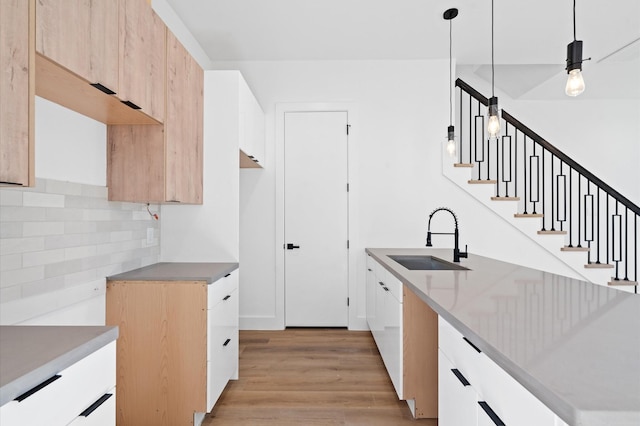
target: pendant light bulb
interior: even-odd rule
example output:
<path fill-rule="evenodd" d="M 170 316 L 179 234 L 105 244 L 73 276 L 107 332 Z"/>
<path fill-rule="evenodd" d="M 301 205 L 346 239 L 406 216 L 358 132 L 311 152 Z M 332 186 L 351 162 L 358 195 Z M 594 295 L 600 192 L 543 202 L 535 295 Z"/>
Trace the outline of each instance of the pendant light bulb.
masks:
<path fill-rule="evenodd" d="M 498 98 L 494 96 L 489 99 L 488 114 L 487 132 L 491 138 L 496 138 L 500 131 L 500 124 L 498 102 Z"/>
<path fill-rule="evenodd" d="M 585 88 L 585 83 L 580 69 L 576 69 L 569 71 L 569 73 L 565 89 L 566 95 L 575 97 L 579 95 L 584 92 Z"/>
<path fill-rule="evenodd" d="M 449 126 L 448 129 L 448 140 L 446 148 L 447 152 L 451 158 L 455 158 L 456 154 L 456 145 L 454 135 L 454 126 Z"/>

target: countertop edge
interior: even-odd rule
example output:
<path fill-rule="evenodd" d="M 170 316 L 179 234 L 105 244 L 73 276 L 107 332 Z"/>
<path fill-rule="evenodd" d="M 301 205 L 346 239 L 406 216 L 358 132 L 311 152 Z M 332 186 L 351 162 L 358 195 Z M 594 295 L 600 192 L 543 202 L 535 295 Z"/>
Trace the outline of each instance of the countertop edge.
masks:
<path fill-rule="evenodd" d="M 219 269 L 210 275 L 197 275 L 188 276 L 181 274 L 169 274 L 155 275 L 149 274 L 145 276 L 144 272 L 152 271 L 159 267 L 170 265 L 177 265 L 184 266 L 190 264 L 187 262 L 161 262 L 115 275 L 106 277 L 107 282 L 112 281 L 206 281 L 208 285 L 213 283 L 224 277 L 239 268 L 239 262 L 203 262 L 193 263 L 196 265 L 205 265 L 203 264 L 214 265 Z"/>
<path fill-rule="evenodd" d="M 16 379 L 0 388 L 0 406 L 2 406 L 56 374 L 65 369 L 117 339 L 119 335 L 119 330 L 117 326 L 105 326 L 105 332 L 88 340 L 82 344 Z"/>

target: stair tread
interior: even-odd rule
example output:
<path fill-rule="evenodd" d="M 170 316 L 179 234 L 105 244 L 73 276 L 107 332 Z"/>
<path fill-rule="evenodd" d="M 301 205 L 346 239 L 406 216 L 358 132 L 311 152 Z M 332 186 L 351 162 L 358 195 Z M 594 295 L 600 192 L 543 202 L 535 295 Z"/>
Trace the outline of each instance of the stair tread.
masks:
<path fill-rule="evenodd" d="M 616 280 L 613 276 L 611 280 L 608 283 L 609 286 L 637 286 L 639 282 L 635 281 L 620 279 Z"/>
<path fill-rule="evenodd" d="M 471 184 L 497 184 L 497 180 L 493 180 L 489 179 L 490 180 L 468 180 L 468 183 Z"/>
<path fill-rule="evenodd" d="M 610 264 L 598 263 L 588 263 L 590 264 L 585 264 L 584 267 L 588 269 L 609 269 L 614 268 L 614 265 Z"/>
<path fill-rule="evenodd" d="M 520 199 L 520 197 L 497 197 L 493 196 L 495 197 L 491 197 L 491 200 L 496 201 L 519 201 Z"/>
<path fill-rule="evenodd" d="M 540 218 L 544 217 L 544 214 L 540 213 L 518 213 L 514 214 L 515 219 L 516 218 Z"/>
<path fill-rule="evenodd" d="M 561 248 L 561 251 L 572 252 L 586 252 L 590 251 L 590 248 L 588 247 L 573 247 L 565 246 Z"/>
<path fill-rule="evenodd" d="M 540 230 L 536 232 L 540 235 L 566 235 L 567 233 L 567 231 L 555 230 Z"/>
<path fill-rule="evenodd" d="M 454 167 L 463 168 L 473 168 L 474 166 L 473 164 L 469 163 L 454 163 L 453 165 Z"/>

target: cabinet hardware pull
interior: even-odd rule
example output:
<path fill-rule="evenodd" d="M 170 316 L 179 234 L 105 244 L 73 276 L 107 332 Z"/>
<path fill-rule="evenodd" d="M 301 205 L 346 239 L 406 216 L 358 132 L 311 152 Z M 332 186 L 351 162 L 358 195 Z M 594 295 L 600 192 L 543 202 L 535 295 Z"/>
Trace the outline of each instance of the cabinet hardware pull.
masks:
<path fill-rule="evenodd" d="M 470 386 L 470 384 L 468 381 L 462 374 L 458 369 L 453 369 L 451 370 L 453 373 L 463 385 L 464 386 Z"/>
<path fill-rule="evenodd" d="M 390 290 L 385 286 L 383 286 L 383 289 L 388 292 Z"/>
<path fill-rule="evenodd" d="M 223 347 L 225 347 L 230 343 L 231 339 L 225 339 L 227 340 L 223 343 Z"/>
<path fill-rule="evenodd" d="M 44 381 L 43 382 L 15 398 L 15 401 L 20 402 L 31 396 L 45 387 L 62 377 L 61 375 L 55 375 Z"/>
<path fill-rule="evenodd" d="M 259 160 L 254 158 L 251 159 L 256 163 L 259 163 Z"/>
<path fill-rule="evenodd" d="M 114 95 L 117 93 L 107 87 L 99 83 L 91 83 L 90 85 L 108 95 Z"/>
<path fill-rule="evenodd" d="M 463 337 L 464 342 L 465 341 L 479 353 L 483 352 L 469 340 L 465 337 Z"/>
<path fill-rule="evenodd" d="M 493 422 L 496 426 L 506 426 L 505 424 L 497 415 L 485 401 L 479 401 L 478 403 Z"/>
<path fill-rule="evenodd" d="M 384 283 L 380 281 L 379 284 L 379 285 L 384 286 Z"/>
<path fill-rule="evenodd" d="M 368 268 L 366 269 L 370 272 L 372 272 L 372 269 Z"/>
<path fill-rule="evenodd" d="M 224 301 L 228 300 L 231 296 L 230 295 L 226 295 L 222 300 Z"/>
<path fill-rule="evenodd" d="M 96 401 L 81 413 L 79 416 L 83 417 L 87 417 L 90 415 L 112 396 L 114 395 L 109 393 L 108 393 L 106 394 L 105 394 Z"/>
<path fill-rule="evenodd" d="M 228 277 L 232 274 L 230 273 L 229 273 L 225 275 L 224 278 Z"/>
<path fill-rule="evenodd" d="M 120 101 L 124 104 L 128 106 L 133 109 L 138 110 L 139 110 L 142 108 L 132 102 L 127 100 L 128 101 Z"/>
<path fill-rule="evenodd" d="M 11 185 L 22 186 L 25 184 L 18 182 L 0 181 L 0 184 L 5 185 Z"/>

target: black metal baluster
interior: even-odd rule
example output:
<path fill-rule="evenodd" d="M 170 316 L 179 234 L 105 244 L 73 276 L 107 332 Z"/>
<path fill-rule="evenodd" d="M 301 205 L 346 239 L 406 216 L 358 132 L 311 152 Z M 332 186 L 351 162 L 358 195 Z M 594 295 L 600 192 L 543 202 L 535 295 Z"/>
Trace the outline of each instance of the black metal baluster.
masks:
<path fill-rule="evenodd" d="M 542 215 L 543 213 L 542 222 L 542 229 L 544 232 L 545 228 L 546 215 L 545 202 L 545 198 L 546 200 L 545 193 L 545 150 L 543 146 L 542 151 L 542 177 L 541 181 L 542 187 L 542 191 L 541 195 L 542 199 Z"/>
<path fill-rule="evenodd" d="M 551 231 L 555 231 L 555 215 L 556 217 L 554 210 L 555 206 L 554 205 L 554 196 L 555 198 L 554 189 L 554 157 L 552 153 L 551 155 L 551 177 L 550 181 L 551 189 Z M 544 189 L 543 192 L 544 194 Z"/>
<path fill-rule="evenodd" d="M 609 264 L 609 251 L 610 253 L 609 246 L 610 239 L 609 230 L 609 220 L 608 222 L 609 214 L 609 196 L 610 195 L 606 194 L 605 202 L 606 210 L 605 216 L 606 234 L 606 243 L 607 241 L 606 250 L 606 263 Z M 613 226 L 612 229 L 611 241 L 612 247 L 611 251 L 613 252 Z M 617 215 L 618 203 L 616 200 L 616 213 Z M 617 272 L 616 275 L 617 277 Z"/>
<path fill-rule="evenodd" d="M 624 248 L 625 258 L 624 263 L 625 269 L 625 273 L 624 280 L 628 281 L 629 280 L 628 275 L 628 262 L 629 264 L 628 257 L 628 231 L 627 233 L 628 227 L 628 208 L 625 208 L 625 214 L 624 229 L 625 227 L 624 234 L 623 232 L 625 242 L 624 244 L 625 250 Z M 620 249 L 622 250 L 622 240 Z M 621 234 L 622 232 L 622 226 L 621 228 Z"/>
<path fill-rule="evenodd" d="M 524 135 L 523 152 L 523 176 L 524 184 L 523 182 L 524 200 L 524 209 L 523 214 L 527 215 L 527 160 L 526 147 L 527 137 L 528 136 Z"/>
<path fill-rule="evenodd" d="M 585 194 L 584 200 L 585 207 L 584 211 L 585 217 L 585 228 L 584 232 L 585 236 L 585 240 L 590 248 L 594 238 L 594 221 L 593 217 L 594 205 L 593 207 L 594 198 L 590 191 L 590 183 L 587 179 L 587 194 Z M 588 212 L 591 212 L 591 229 L 588 229 Z M 588 263 L 591 263 L 591 252 L 589 249 L 588 254 Z"/>
<path fill-rule="evenodd" d="M 573 242 L 572 238 L 573 232 L 572 233 L 573 227 L 573 216 L 572 214 L 573 210 L 572 206 L 573 206 L 572 190 L 573 186 L 572 181 L 573 171 L 571 167 L 569 167 L 569 198 L 568 196 L 569 202 L 569 219 L 568 223 L 569 233 L 569 243 L 568 247 L 573 247 L 572 242 Z M 579 203 L 579 197 L 578 200 Z"/>
<path fill-rule="evenodd" d="M 560 224 L 560 230 L 562 231 L 564 228 L 564 222 L 568 219 L 566 218 L 567 204 L 566 177 L 563 173 L 563 164 L 560 160 L 560 172 L 556 178 L 556 205 L 557 211 L 556 213 L 557 219 Z"/>
<path fill-rule="evenodd" d="M 518 162 L 517 158 L 518 146 L 518 131 L 516 127 L 515 132 L 514 153 L 513 157 L 514 161 L 514 197 L 518 197 L 518 166 L 517 168 Z M 510 156 L 511 158 L 511 153 Z"/>
<path fill-rule="evenodd" d="M 463 164 L 462 163 L 463 139 L 463 121 L 462 106 L 463 98 L 462 93 L 464 92 L 460 88 L 459 106 L 460 104 L 459 124 L 460 122 L 459 131 L 460 148 L 459 153 L 459 163 Z"/>
<path fill-rule="evenodd" d="M 596 186 L 596 197 L 597 205 L 596 222 L 597 228 L 596 226 L 597 231 L 596 248 L 597 249 L 596 254 L 596 263 L 600 265 L 600 244 L 601 240 L 600 235 L 600 188 Z"/>
<path fill-rule="evenodd" d="M 469 128 L 470 132 L 469 137 L 469 164 L 473 164 L 472 155 L 472 144 L 471 131 L 472 127 L 471 123 L 473 115 L 472 108 L 473 104 L 472 99 L 470 94 L 469 96 Z"/>
<path fill-rule="evenodd" d="M 622 239 L 622 229 L 621 216 L 618 212 L 618 203 L 616 200 L 615 207 L 615 213 L 612 217 L 612 222 L 611 226 L 612 230 L 612 238 L 611 242 L 612 248 L 612 259 L 615 264 L 615 275 L 614 280 L 617 281 L 619 280 L 619 262 L 621 261 Z M 618 248 L 616 247 L 616 234 L 620 233 L 619 234 Z M 616 232 L 617 229 L 619 232 Z M 616 252 L 616 248 L 618 249 Z"/>
<path fill-rule="evenodd" d="M 578 228 L 577 226 L 578 232 L 578 238 L 577 247 L 582 247 L 581 244 L 582 239 L 581 238 L 581 203 L 582 199 L 581 194 L 581 183 L 582 177 L 580 173 L 578 173 Z"/>

